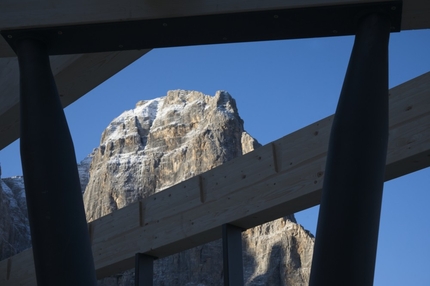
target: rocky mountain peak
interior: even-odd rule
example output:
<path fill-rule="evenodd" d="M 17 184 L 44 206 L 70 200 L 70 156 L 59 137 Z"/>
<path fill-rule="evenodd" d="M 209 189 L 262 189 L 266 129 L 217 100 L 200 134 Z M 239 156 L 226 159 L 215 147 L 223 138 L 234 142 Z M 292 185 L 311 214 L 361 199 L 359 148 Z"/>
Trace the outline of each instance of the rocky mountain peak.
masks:
<path fill-rule="evenodd" d="M 259 147 L 259 143 L 244 130 L 244 124 L 239 115 L 235 100 L 225 91 L 219 91 L 212 97 L 196 91 L 174 90 L 168 92 L 166 96 L 138 102 L 135 108 L 124 112 L 112 121 L 102 134 L 100 144 L 93 152 L 78 165 L 84 197 L 85 209 L 88 221 L 94 220 L 189 178 L 209 170 Z M 307 285 L 308 281 L 314 240 L 312 235 L 295 222 L 294 216 L 290 215 L 245 231 L 243 235 L 243 256 L 245 285 Z M 154 270 L 154 285 L 181 285 L 196 286 L 223 285 L 222 248 L 221 240 L 210 243 L 155 261 Z M 31 246 L 22 177 L 15 178 L 0 179 L 0 260 Z M 134 271 L 132 270 L 99 281 L 98 286 L 119 286 L 134 285 Z"/>
<path fill-rule="evenodd" d="M 95 149 L 90 172 L 90 178 L 84 197 L 86 205 L 88 219 L 92 220 L 104 215 L 146 196 L 215 167 L 253 149 L 258 143 L 243 130 L 243 122 L 238 113 L 235 100 L 225 91 L 219 91 L 212 97 L 196 91 L 172 90 L 164 97 L 138 102 L 135 108 L 124 112 L 110 123 L 103 133 L 100 146 Z M 103 190 L 104 196 L 100 196 L 99 190 Z"/>
<path fill-rule="evenodd" d="M 107 128 L 103 131 L 99 148 L 98 149 L 104 157 L 106 151 L 106 156 L 111 157 L 117 154 L 124 154 L 132 152 L 136 152 L 144 149 L 147 141 L 148 132 L 151 127 L 156 116 L 160 99 L 153 99 L 155 100 L 143 101 L 138 102 L 135 109 L 126 111 L 112 121 Z"/>
<path fill-rule="evenodd" d="M 189 178 L 209 170 L 259 147 L 259 143 L 244 130 L 244 124 L 239 114 L 235 100 L 225 91 L 219 91 L 212 97 L 196 91 L 172 90 L 164 97 L 137 102 L 135 109 L 126 111 L 114 120 L 103 133 L 100 146 L 95 149 L 90 171 L 90 179 L 84 195 L 87 217 L 90 221 Z M 244 256 L 246 285 L 307 285 L 313 243 L 313 237 L 295 222 L 294 216 L 292 215 L 249 230 L 244 233 Z M 156 261 L 154 272 L 156 285 L 222 285 L 222 250 L 220 241 L 216 241 Z M 132 285 L 133 270 L 101 281 L 99 285 Z"/>

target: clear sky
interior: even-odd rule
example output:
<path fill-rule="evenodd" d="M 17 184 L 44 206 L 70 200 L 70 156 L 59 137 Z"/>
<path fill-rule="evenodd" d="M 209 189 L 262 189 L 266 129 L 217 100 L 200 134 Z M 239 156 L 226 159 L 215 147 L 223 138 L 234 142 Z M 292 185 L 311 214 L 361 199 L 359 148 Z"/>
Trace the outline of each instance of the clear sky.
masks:
<path fill-rule="evenodd" d="M 137 101 L 166 95 L 167 91 L 177 89 L 196 90 L 212 96 L 218 90 L 226 90 L 236 99 L 240 115 L 245 120 L 245 129 L 261 143 L 266 144 L 334 113 L 353 43 L 353 37 L 337 37 L 313 39 L 171 48 L 153 50 L 67 108 L 66 113 L 76 148 L 77 160 L 81 160 L 99 144 L 101 133 L 111 120 L 126 110 L 134 108 Z M 430 202 L 430 168 L 385 183 L 375 281 L 375 285 L 415 285 L 430 285 L 430 212 L 428 206 Z M 392 33 L 390 43 L 390 88 L 430 71 L 430 30 Z M 18 141 L 0 151 L 3 177 L 21 175 Z M 298 222 L 315 234 L 318 206 L 296 214 Z"/>

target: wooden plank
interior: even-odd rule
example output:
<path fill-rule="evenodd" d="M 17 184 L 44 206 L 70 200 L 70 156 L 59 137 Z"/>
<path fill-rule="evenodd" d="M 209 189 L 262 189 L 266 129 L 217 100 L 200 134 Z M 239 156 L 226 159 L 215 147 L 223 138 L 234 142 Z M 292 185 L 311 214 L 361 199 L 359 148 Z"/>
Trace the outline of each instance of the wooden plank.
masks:
<path fill-rule="evenodd" d="M 165 47 L 210 44 L 320 37 L 348 35 L 356 34 L 356 17 L 371 11 L 380 11 L 389 15 L 392 21 L 392 31 L 400 31 L 402 14 L 401 1 L 397 0 L 389 1 L 372 1 L 368 0 L 356 1 L 290 1 L 278 4 L 269 11 L 270 1 L 264 1 L 255 8 L 246 8 L 252 1 L 245 2 L 238 0 L 229 2 L 217 1 L 216 6 L 211 6 L 214 1 L 201 1 L 200 5 L 190 4 L 190 9 L 185 8 L 190 1 L 176 8 L 177 2 L 169 2 L 164 5 L 160 5 L 159 9 L 145 11 L 142 15 L 134 17 L 129 15 L 120 18 L 103 21 L 96 20 L 102 9 L 98 9 L 91 22 L 64 23 L 59 25 L 41 27 L 37 26 L 21 27 L 17 29 L 3 28 L 0 34 L 13 46 L 16 38 L 20 38 L 30 33 L 42 38 L 49 43 L 48 48 L 49 55 L 57 55 L 145 49 Z M 137 10 L 146 4 L 146 2 L 138 5 Z M 61 10 L 60 4 L 52 10 Z M 206 4 L 212 7 L 206 12 Z M 235 2 L 240 5 L 230 6 Z M 90 15 L 86 8 L 85 15 Z M 18 13 L 24 13 L 21 9 Z"/>
<path fill-rule="evenodd" d="M 221 166 L 159 193 L 140 202 L 141 206 L 132 205 L 125 208 L 122 215 L 112 215 L 116 221 L 109 222 L 109 218 L 101 218 L 99 223 L 116 229 L 113 235 L 102 232 L 105 239 L 93 238 L 93 251 L 98 278 L 105 277 L 133 267 L 135 253 L 144 253 L 159 257 L 163 257 L 200 244 L 221 238 L 221 226 L 227 222 L 245 229 L 310 207 L 319 203 L 324 171 L 328 138 L 332 120 L 330 116 Z M 388 150 L 386 181 L 430 165 L 430 72 L 390 90 L 390 133 Z M 124 224 L 128 218 L 125 214 L 131 212 L 133 221 L 126 229 L 115 228 L 116 224 Z M 136 215 L 140 209 L 141 227 L 136 227 Z M 14 267 L 15 255 L 12 259 L 11 273 L 19 273 Z M 7 268 L 7 260 L 0 262 L 0 270 Z M 19 285 L 20 281 L 7 282 L 3 285 Z M 20 263 L 28 266 L 33 262 L 25 260 Z"/>
<path fill-rule="evenodd" d="M 169 0 L 149 1 L 129 0 L 125 1 L 115 0 L 105 1 L 101 0 L 87 1 L 83 0 L 67 1 L 43 1 L 21 0 L 3 0 L 0 5 L 0 30 L 57 26 L 126 21 L 149 19 L 182 17 L 231 13 L 310 7 L 346 4 L 356 4 L 384 2 L 389 0 L 292 0 L 288 1 L 278 0 L 268 0 L 264 1 L 252 0 L 198 0 L 179 1 Z M 426 0 L 403 0 L 402 30 L 430 28 L 430 20 L 428 16 L 430 12 L 430 3 Z"/>
<path fill-rule="evenodd" d="M 429 19 L 430 11 L 430 1 L 424 0 L 403 0 L 403 8 L 401 29 L 404 30 L 422 29 L 426 29 L 430 28 L 430 17 Z"/>
<path fill-rule="evenodd" d="M 301 166 L 309 164 L 309 162 L 326 156 L 327 148 L 328 147 L 320 142 L 328 142 L 332 123 L 332 115 L 310 125 L 274 142 L 276 150 L 280 159 L 280 172 L 288 172 L 294 169 L 300 168 Z M 301 150 L 301 152 L 297 152 L 296 150 Z"/>
<path fill-rule="evenodd" d="M 265 10 L 320 6 L 355 3 L 378 2 L 384 2 L 389 0 L 376 1 L 372 0 L 291 0 L 287 1 L 279 0 L 268 0 L 264 1 L 252 0 L 196 0 L 180 1 L 169 0 L 149 1 L 129 0 L 125 1 L 113 0 L 106 1 L 100 0 L 87 1 L 83 0 L 70 1 L 53 1 L 37 2 L 30 0 L 3 0 L 0 9 L 0 30 L 28 28 L 95 23 L 100 23 L 149 19 L 182 17 L 217 14 Z"/>
<path fill-rule="evenodd" d="M 217 168 L 201 175 L 203 188 L 206 194 L 206 203 L 213 202 L 224 196 L 229 194 L 232 190 L 244 188 L 255 184 L 277 173 L 273 146 L 270 144 L 260 148 L 248 154 L 241 160 L 232 160 L 223 164 L 224 168 Z"/>
<path fill-rule="evenodd" d="M 196 207 L 200 205 L 202 201 L 201 182 L 200 176 L 196 176 L 163 191 L 152 195 L 149 199 L 142 201 L 142 215 L 141 219 L 144 226 L 148 226 L 151 223 L 157 223 L 158 225 L 160 219 L 167 217 L 175 216 L 180 213 L 188 209 Z"/>
<path fill-rule="evenodd" d="M 141 202 L 137 202 L 89 223 L 89 229 L 92 246 L 93 254 L 95 256 L 105 253 L 111 256 L 100 264 L 98 268 L 103 268 L 103 263 L 108 264 L 117 259 L 113 257 L 119 253 L 115 252 L 106 253 L 104 246 L 106 242 L 116 239 L 122 240 L 130 231 L 137 229 L 143 225 L 142 216 L 142 206 Z M 118 273 L 123 270 L 127 270 L 120 267 L 114 270 Z M 134 259 L 130 259 L 131 264 Z M 100 276 L 102 274 L 98 273 L 96 274 Z M 107 273 L 104 276 L 111 274 Z"/>
<path fill-rule="evenodd" d="M 142 225 L 141 216 L 141 205 L 139 201 L 130 205 L 125 208 L 120 209 L 101 218 L 91 222 L 88 225 L 92 244 L 97 244 L 102 242 L 107 241 L 113 237 L 118 236 L 122 236 L 128 232 L 135 229 L 140 227 Z"/>
<path fill-rule="evenodd" d="M 31 29 L 6 30 L 1 33 L 10 45 L 15 46 L 15 39 L 35 32 L 48 43 L 48 54 L 57 55 L 143 49 L 195 45 L 290 39 L 350 35 L 354 35 L 357 27 L 355 18 L 370 11 L 380 11 L 389 15 L 392 21 L 391 26 L 393 31 L 400 31 L 402 6 L 400 1 L 389 1 L 391 2 L 322 6 L 316 6 L 304 8 L 282 9 L 209 15 L 203 15 L 191 17 L 180 17 L 156 19 L 147 19 L 136 21 L 128 21 L 79 25 L 72 25 Z M 137 33 L 141 37 L 136 37 Z"/>
<path fill-rule="evenodd" d="M 0 67 L 3 67 L 0 71 L 0 114 L 4 113 L 13 106 L 19 102 L 19 97 L 17 96 L 19 93 L 19 77 L 18 62 L 17 58 L 13 57 L 14 58 L 0 58 Z M 54 76 L 56 76 L 82 57 L 82 55 L 72 55 L 70 56 L 57 56 L 51 57 L 51 63 L 52 69 Z"/>
<path fill-rule="evenodd" d="M 219 15 L 226 14 L 296 9 L 346 5 L 357 5 L 382 3 L 391 2 L 388 0 L 293 0 L 289 1 L 275 0 L 260 1 L 254 0 L 204 0 L 200 1 L 192 0 L 179 2 L 170 0 L 156 1 L 148 1 L 130 0 L 126 1 L 114 0 L 105 1 L 99 0 L 93 1 L 77 0 L 77 2 L 61 1 L 37 2 L 30 0 L 3 0 L 0 5 L 0 31 L 4 32 L 10 30 L 38 28 L 43 29 L 54 29 L 55 36 L 50 41 L 57 39 L 60 31 L 56 31 L 55 28 L 93 24 L 124 23 L 133 21 L 164 20 L 186 18 L 197 16 Z M 401 27 L 397 24 L 393 26 L 393 31 L 401 30 L 424 29 L 430 28 L 430 1 L 424 0 L 403 0 Z M 0 39 L 0 57 L 12 57 L 14 53 L 4 39 Z M 111 39 L 105 39 L 102 43 L 106 44 L 111 41 L 117 42 Z M 328 36 L 343 35 L 335 33 L 323 35 Z M 62 54 L 71 53 L 70 52 L 57 52 L 51 54 Z M 77 42 L 72 41 L 64 46 L 72 45 Z M 175 44 L 164 44 L 160 46 L 175 46 Z M 313 37 L 317 35 L 305 35 L 301 37 Z M 311 17 L 304 22 L 308 22 L 316 17 Z M 338 32 L 343 28 L 332 28 Z M 104 51 L 113 51 L 112 47 Z M 76 34 L 71 37 L 76 40 Z M 91 52 L 103 51 L 98 49 Z M 12 36 L 5 33 L 5 37 Z M 141 48 L 155 48 L 155 46 Z M 64 47 L 58 50 L 64 51 Z M 82 30 L 78 33 L 83 34 Z"/>
<path fill-rule="evenodd" d="M 64 108 L 72 103 L 92 89 L 128 65 L 149 51 L 150 50 L 142 50 L 140 51 L 110 52 L 81 55 L 56 56 L 51 58 L 51 65 Z M 19 74 L 17 58 L 0 58 L 0 150 L 19 138 Z"/>
<path fill-rule="evenodd" d="M 428 90 L 430 83 L 430 73 L 426 73 L 393 89 L 390 93 L 390 126 L 392 127 L 389 132 L 389 142 L 387 158 L 386 181 L 429 166 L 430 159 L 430 155 L 428 151 L 430 144 L 430 122 L 429 118 L 430 104 L 430 94 Z"/>

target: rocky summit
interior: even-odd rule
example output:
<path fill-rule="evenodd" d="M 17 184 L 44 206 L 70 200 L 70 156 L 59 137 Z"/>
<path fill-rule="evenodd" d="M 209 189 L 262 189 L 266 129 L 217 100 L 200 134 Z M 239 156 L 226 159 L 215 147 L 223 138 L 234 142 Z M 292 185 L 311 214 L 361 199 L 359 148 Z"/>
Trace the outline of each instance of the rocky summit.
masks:
<path fill-rule="evenodd" d="M 192 177 L 216 167 L 228 161 L 258 148 L 260 144 L 245 131 L 243 121 L 239 116 L 235 100 L 226 92 L 218 91 L 213 97 L 195 91 L 173 90 L 163 97 L 138 102 L 135 108 L 125 112 L 111 122 L 102 135 L 100 144 L 79 166 L 87 220 L 91 221 Z M 243 233 L 243 256 L 245 285 L 308 285 L 314 239 L 312 235 L 296 223 L 294 216 L 290 215 L 248 230 Z M 154 285 L 194 285 L 198 286 L 223 285 L 222 252 L 221 241 L 216 241 L 155 261 L 154 268 Z M 6 191 L 0 191 L 0 209 L 1 213 L 0 232 L 10 244 L 22 245 L 15 240 L 16 231 L 9 227 L 17 222 L 28 231 L 21 237 L 27 237 L 27 248 L 29 244 L 28 223 L 15 208 L 21 208 L 18 201 L 22 202 L 22 187 L 14 191 L 10 186 Z M 98 281 L 99 285 L 134 285 L 134 271 L 132 270 Z M 0 254 L 4 258 L 19 251 L 7 251 L 3 243 Z"/>

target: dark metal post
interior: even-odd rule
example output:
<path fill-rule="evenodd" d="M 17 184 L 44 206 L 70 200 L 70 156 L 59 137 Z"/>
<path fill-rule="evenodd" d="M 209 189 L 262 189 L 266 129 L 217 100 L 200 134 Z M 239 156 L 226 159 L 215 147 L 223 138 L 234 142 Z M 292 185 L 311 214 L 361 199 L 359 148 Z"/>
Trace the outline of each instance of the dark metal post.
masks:
<path fill-rule="evenodd" d="M 96 276 L 77 168 L 73 144 L 50 66 L 49 58 L 45 44 L 37 39 L 28 38 L 16 41 L 16 51 L 18 56 L 20 72 L 21 155 L 33 248 L 34 260 L 38 285 L 48 286 L 69 285 L 96 285 Z"/>
<path fill-rule="evenodd" d="M 148 255 L 140 253 L 135 254 L 135 286 L 152 286 L 153 284 L 153 262 L 155 259 L 155 257 Z"/>
<path fill-rule="evenodd" d="M 224 278 L 224 285 L 229 286 L 237 286 L 244 285 L 243 271 L 242 250 L 242 229 L 232 225 L 228 224 L 224 224 L 222 228 L 223 248 L 223 256 Z"/>
<path fill-rule="evenodd" d="M 372 14 L 362 18 L 359 24 L 354 45 L 335 116 L 331 132 L 316 239 L 310 281 L 310 286 L 323 285 L 373 285 L 374 272 L 385 167 L 388 137 L 388 47 L 390 28 L 390 20 L 383 14 Z"/>

